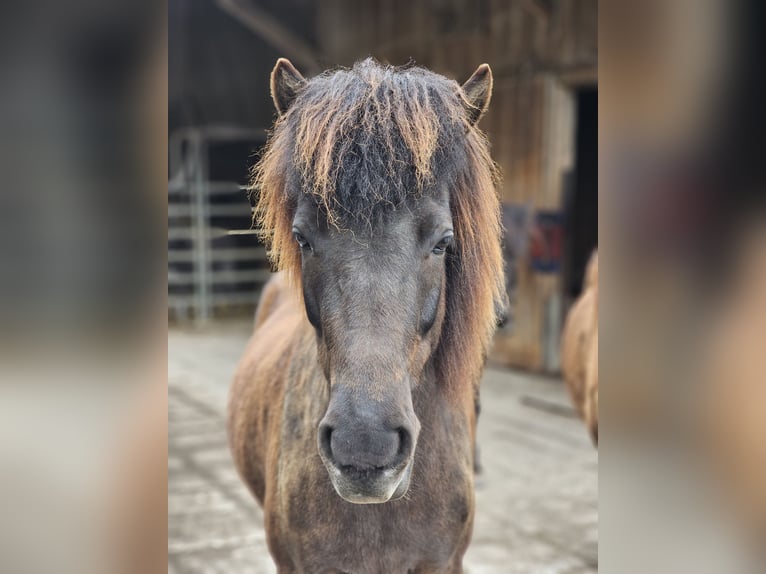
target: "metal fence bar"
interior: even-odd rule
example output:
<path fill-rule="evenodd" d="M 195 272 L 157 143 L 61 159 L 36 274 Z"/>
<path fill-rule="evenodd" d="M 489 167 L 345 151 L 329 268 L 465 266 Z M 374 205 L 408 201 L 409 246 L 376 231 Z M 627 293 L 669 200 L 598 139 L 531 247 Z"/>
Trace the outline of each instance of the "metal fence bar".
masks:
<path fill-rule="evenodd" d="M 179 321 L 193 316 L 196 324 L 205 324 L 224 306 L 256 304 L 258 291 L 270 275 L 265 247 L 258 243 L 257 230 L 249 229 L 252 215 L 246 192 L 247 188 L 235 181 L 210 181 L 216 144 L 248 138 L 260 139 L 251 132 L 203 128 L 186 130 L 171 137 L 171 175 L 168 186 L 168 308 Z"/>
<path fill-rule="evenodd" d="M 209 249 L 208 228 L 209 224 L 207 184 L 207 146 L 202 142 L 201 138 L 197 138 L 195 149 L 196 156 L 194 185 L 192 187 L 193 202 L 195 210 L 194 225 L 194 240 L 193 250 L 196 256 L 194 264 L 195 276 L 195 299 L 196 307 L 195 320 L 200 324 L 204 324 L 210 319 L 211 313 L 209 298 L 210 287 L 209 282 Z"/>

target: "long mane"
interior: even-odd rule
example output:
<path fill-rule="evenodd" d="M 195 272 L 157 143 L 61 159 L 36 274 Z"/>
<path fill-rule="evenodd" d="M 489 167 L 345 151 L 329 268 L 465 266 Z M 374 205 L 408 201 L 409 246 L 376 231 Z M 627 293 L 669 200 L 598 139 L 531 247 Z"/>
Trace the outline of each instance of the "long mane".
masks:
<path fill-rule="evenodd" d="M 261 231 L 274 267 L 285 271 L 293 285 L 300 285 L 300 251 L 292 235 L 292 222 L 300 193 L 311 195 L 330 223 L 341 229 L 365 223 L 373 226 L 376 214 L 389 210 L 443 185 L 449 190 L 455 239 L 447 258 L 446 315 L 434 359 L 439 379 L 450 385 L 477 384 L 496 321 L 496 302 L 503 300 L 504 284 L 500 213 L 497 191 L 498 174 L 485 135 L 469 123 L 458 83 L 418 67 L 389 67 L 367 59 L 350 68 L 327 72 L 310 80 L 298 95 L 289 110 L 277 120 L 261 158 L 254 168 L 252 193 L 257 194 L 255 224 Z"/>

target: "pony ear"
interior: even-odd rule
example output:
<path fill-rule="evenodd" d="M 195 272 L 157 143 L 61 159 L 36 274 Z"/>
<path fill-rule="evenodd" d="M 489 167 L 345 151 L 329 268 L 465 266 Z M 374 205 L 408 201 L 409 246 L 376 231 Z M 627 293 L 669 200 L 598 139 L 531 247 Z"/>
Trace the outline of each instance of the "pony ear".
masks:
<path fill-rule="evenodd" d="M 493 79 L 491 70 L 488 64 L 485 63 L 480 65 L 470 78 L 462 85 L 462 92 L 464 103 L 470 124 L 475 125 L 486 111 L 490 102 L 493 85 Z"/>
<path fill-rule="evenodd" d="M 283 58 L 279 58 L 271 74 L 270 83 L 271 94 L 276 108 L 280 116 L 285 114 L 299 92 L 307 83 L 305 79 L 289 60 Z"/>

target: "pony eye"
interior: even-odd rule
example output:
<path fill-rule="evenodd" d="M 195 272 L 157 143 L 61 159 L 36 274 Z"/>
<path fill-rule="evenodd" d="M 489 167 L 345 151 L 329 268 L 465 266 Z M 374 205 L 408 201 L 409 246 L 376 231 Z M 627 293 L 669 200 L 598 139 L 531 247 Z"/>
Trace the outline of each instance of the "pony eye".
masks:
<path fill-rule="evenodd" d="M 451 244 L 453 240 L 453 235 L 450 231 L 450 233 L 444 236 L 432 249 L 432 253 L 436 255 L 443 255 Z"/>
<path fill-rule="evenodd" d="M 293 231 L 293 235 L 300 248 L 306 250 L 312 250 L 312 246 L 309 242 L 298 230 L 294 229 Z"/>

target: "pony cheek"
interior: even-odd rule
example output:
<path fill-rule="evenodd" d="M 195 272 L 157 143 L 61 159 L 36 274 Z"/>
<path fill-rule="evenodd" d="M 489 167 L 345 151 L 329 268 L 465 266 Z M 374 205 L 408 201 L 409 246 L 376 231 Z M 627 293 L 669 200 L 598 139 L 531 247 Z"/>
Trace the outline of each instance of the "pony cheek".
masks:
<path fill-rule="evenodd" d="M 329 359 L 329 353 L 326 344 L 322 341 L 318 339 L 317 343 L 318 351 L 318 356 L 319 364 L 322 370 L 322 372 L 326 380 L 328 391 L 331 385 L 331 363 Z"/>
<path fill-rule="evenodd" d="M 422 373 L 425 366 L 432 354 L 435 348 L 434 342 L 432 337 L 423 337 L 418 340 L 414 349 L 411 355 L 409 370 L 410 391 L 417 387 L 422 377 Z"/>
<path fill-rule="evenodd" d="M 319 338 L 322 338 L 322 332 L 320 308 L 316 297 L 312 290 L 307 288 L 306 282 L 304 281 L 302 290 L 303 294 L 304 306 L 307 318 L 310 323 L 315 329 Z"/>
<path fill-rule="evenodd" d="M 419 325 L 419 333 L 421 337 L 425 337 L 431 330 L 436 320 L 439 309 L 442 289 L 441 284 L 429 290 L 422 304 Z"/>

